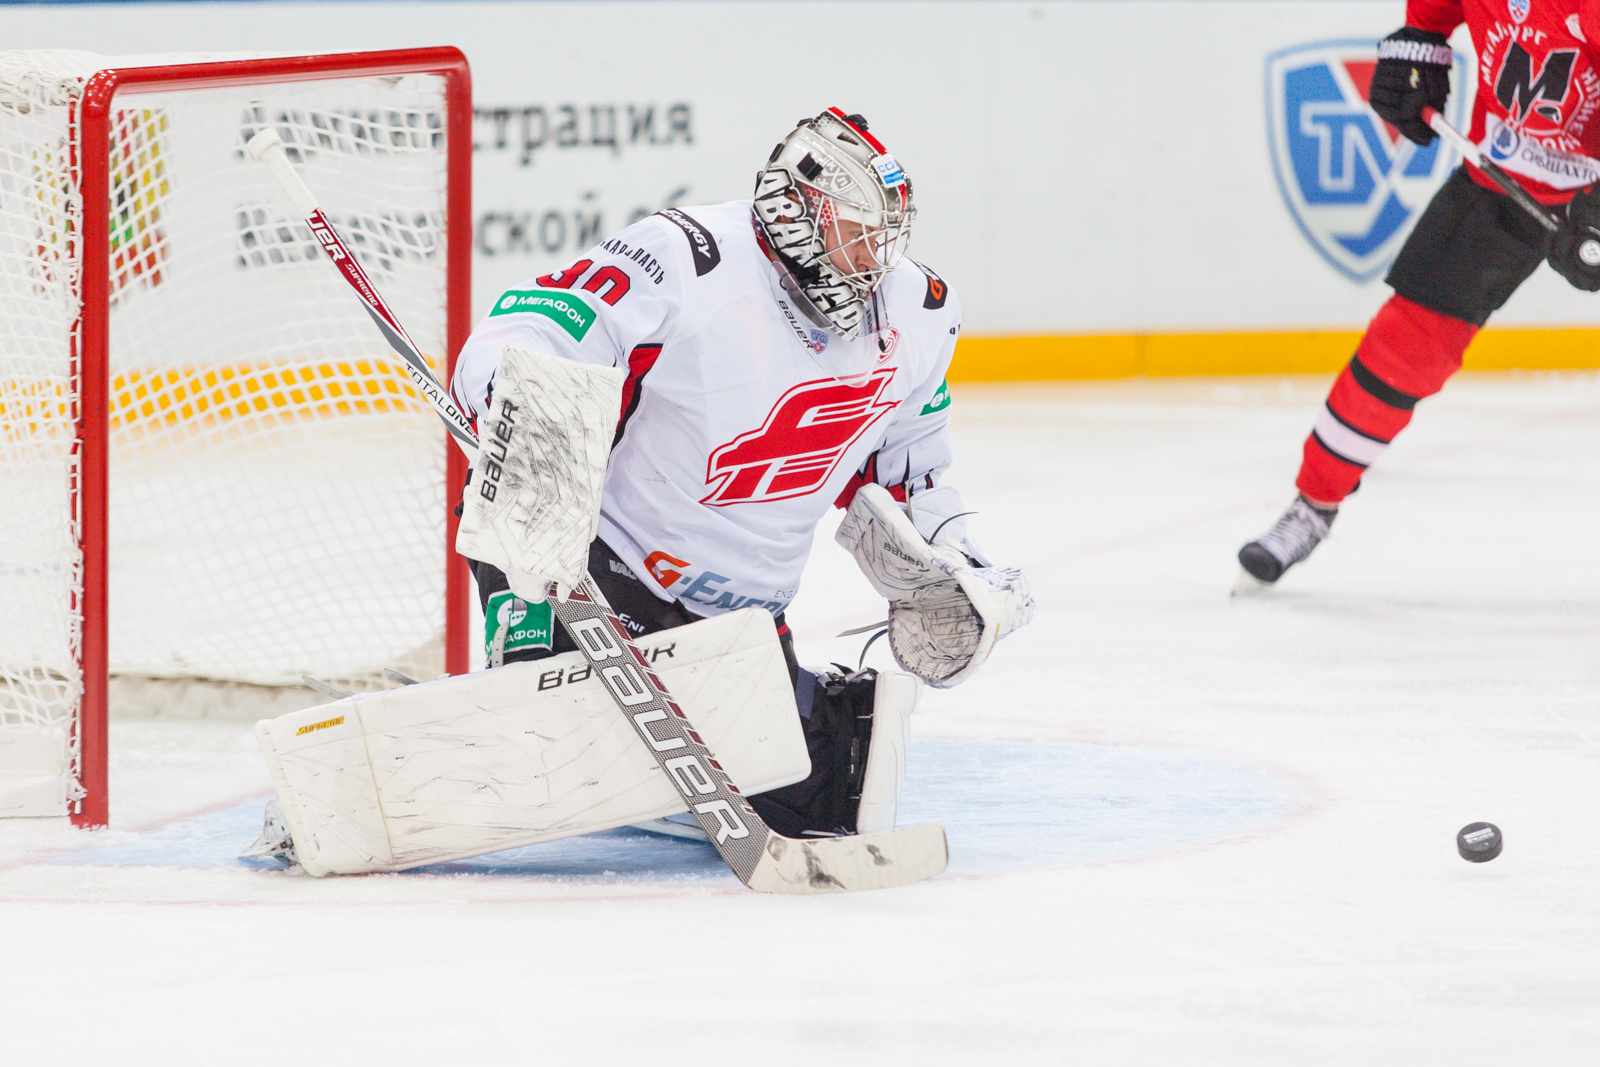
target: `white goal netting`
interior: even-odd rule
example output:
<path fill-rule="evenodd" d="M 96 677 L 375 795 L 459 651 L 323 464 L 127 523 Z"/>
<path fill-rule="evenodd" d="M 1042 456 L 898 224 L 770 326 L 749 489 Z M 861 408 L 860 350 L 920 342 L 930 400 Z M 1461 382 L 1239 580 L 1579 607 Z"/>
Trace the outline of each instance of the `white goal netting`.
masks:
<path fill-rule="evenodd" d="M 444 432 L 264 167 L 244 151 L 245 140 L 264 127 L 277 128 L 294 163 L 440 375 L 445 365 L 447 182 L 442 78 L 412 75 L 118 94 L 113 103 L 109 160 L 77 159 L 75 102 L 95 70 L 235 57 L 141 57 L 135 62 L 70 52 L 0 52 L 0 814 L 60 812 L 71 789 L 84 567 L 78 539 L 88 473 L 78 430 L 78 336 L 94 316 L 109 316 L 109 366 L 81 368 L 109 381 L 109 651 L 112 674 L 286 685 L 308 673 L 348 687 L 371 687 L 386 666 L 425 678 L 442 671 L 445 546 Z M 82 294 L 82 174 L 96 164 L 110 167 L 110 306 L 85 306 Z"/>

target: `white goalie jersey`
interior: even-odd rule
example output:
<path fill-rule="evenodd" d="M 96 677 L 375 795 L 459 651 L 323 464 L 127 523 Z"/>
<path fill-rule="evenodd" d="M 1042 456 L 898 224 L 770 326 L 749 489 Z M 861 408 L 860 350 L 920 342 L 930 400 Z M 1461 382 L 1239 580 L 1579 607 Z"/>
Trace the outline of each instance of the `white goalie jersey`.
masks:
<path fill-rule="evenodd" d="M 504 292 L 462 350 L 451 387 L 458 402 L 481 419 L 489 414 L 501 352 L 511 347 L 624 370 L 627 375 L 601 505 L 599 537 L 664 599 L 677 599 L 702 617 L 750 606 L 781 614 L 795 596 L 816 526 L 830 506 L 863 478 L 888 486 L 930 487 L 949 462 L 947 370 L 959 331 L 959 305 L 941 278 L 906 259 L 876 289 L 870 323 L 853 342 L 816 327 L 796 309 L 755 237 L 749 200 L 660 212 L 623 230 L 570 266 Z"/>

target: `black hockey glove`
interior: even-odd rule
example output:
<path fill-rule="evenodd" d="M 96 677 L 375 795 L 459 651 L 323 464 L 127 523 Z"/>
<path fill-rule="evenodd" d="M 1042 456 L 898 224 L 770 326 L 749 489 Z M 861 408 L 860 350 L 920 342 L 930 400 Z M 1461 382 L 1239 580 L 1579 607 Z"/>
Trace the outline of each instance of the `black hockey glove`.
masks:
<path fill-rule="evenodd" d="M 1600 291 L 1600 186 L 1578 192 L 1567 205 L 1559 226 L 1553 236 L 1547 258 L 1552 267 L 1578 289 L 1589 292 Z"/>
<path fill-rule="evenodd" d="M 1380 42 L 1378 56 L 1369 91 L 1369 103 L 1375 113 L 1418 145 L 1428 145 L 1437 136 L 1420 116 L 1424 106 L 1443 111 L 1450 89 L 1449 74 L 1452 61 L 1452 52 L 1444 35 L 1406 25 Z"/>

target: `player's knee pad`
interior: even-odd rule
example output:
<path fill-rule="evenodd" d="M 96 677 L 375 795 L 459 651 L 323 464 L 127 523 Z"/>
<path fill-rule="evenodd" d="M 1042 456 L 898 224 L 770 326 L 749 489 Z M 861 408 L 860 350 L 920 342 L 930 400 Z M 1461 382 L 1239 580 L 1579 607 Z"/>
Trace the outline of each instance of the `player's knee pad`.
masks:
<path fill-rule="evenodd" d="M 812 768 L 805 781 L 750 798 L 757 811 L 773 830 L 786 836 L 879 832 L 894 827 L 904 776 L 910 717 L 922 684 L 907 673 L 866 670 L 843 675 L 832 671 L 815 672 L 800 669 L 798 703 Z"/>

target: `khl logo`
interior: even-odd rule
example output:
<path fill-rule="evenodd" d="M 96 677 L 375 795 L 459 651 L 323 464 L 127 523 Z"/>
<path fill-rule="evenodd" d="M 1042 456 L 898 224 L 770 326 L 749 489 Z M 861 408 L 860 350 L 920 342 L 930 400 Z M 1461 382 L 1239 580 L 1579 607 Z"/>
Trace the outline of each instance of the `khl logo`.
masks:
<path fill-rule="evenodd" d="M 1366 282 L 1383 273 L 1398 251 L 1416 218 L 1459 160 L 1438 138 L 1428 147 L 1417 146 L 1381 120 L 1368 108 L 1367 97 L 1376 60 L 1377 40 L 1355 39 L 1304 44 L 1270 54 L 1266 61 L 1266 89 L 1269 150 L 1280 190 L 1293 218 L 1315 249 L 1335 268 L 1355 282 Z M 1471 83 L 1467 61 L 1457 52 L 1453 65 L 1447 118 L 1460 129 Z"/>

